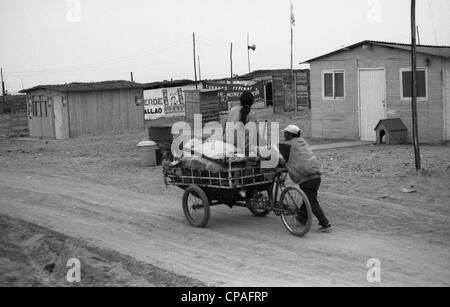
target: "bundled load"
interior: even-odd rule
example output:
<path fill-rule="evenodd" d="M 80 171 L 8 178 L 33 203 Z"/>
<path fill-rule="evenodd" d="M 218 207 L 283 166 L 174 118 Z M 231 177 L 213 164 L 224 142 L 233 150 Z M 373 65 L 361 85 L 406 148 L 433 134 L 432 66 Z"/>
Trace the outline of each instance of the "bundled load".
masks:
<path fill-rule="evenodd" d="M 195 171 L 209 171 L 218 173 L 225 170 L 241 168 L 261 168 L 261 161 L 270 160 L 271 153 L 275 152 L 277 155 L 276 160 L 280 156 L 278 148 L 275 145 L 271 146 L 257 147 L 253 148 L 253 155 L 247 158 L 244 154 L 239 152 L 237 148 L 233 145 L 220 140 L 210 140 L 203 142 L 198 139 L 192 139 L 184 144 L 182 154 L 174 157 L 174 162 L 165 161 L 164 168 L 179 167 Z"/>
<path fill-rule="evenodd" d="M 218 171 L 226 169 L 223 165 L 205 158 L 201 157 L 183 157 L 181 160 L 182 167 L 194 170 L 207 171 Z"/>

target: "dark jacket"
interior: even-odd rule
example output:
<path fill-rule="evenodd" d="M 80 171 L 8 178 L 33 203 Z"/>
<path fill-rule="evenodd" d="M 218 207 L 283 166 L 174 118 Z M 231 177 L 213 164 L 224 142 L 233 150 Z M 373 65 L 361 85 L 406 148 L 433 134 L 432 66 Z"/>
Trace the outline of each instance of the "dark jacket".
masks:
<path fill-rule="evenodd" d="M 321 164 L 318 160 L 306 141 L 302 138 L 295 138 L 291 140 L 280 144 L 280 151 L 286 161 L 286 166 L 293 183 L 300 184 L 313 179 L 320 178 L 322 173 Z"/>

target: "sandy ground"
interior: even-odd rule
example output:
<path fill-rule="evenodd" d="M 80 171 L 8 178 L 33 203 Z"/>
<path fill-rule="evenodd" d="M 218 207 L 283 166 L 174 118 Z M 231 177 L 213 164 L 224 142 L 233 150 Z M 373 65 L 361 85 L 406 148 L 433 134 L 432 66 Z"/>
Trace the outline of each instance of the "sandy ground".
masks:
<path fill-rule="evenodd" d="M 114 251 L 102 249 L 92 246 L 81 240 L 72 238 L 36 225 L 17 219 L 4 216 L 0 216 L 0 287 L 10 286 L 21 287 L 62 286 L 76 286 L 80 287 L 93 286 L 138 286 L 147 287 L 170 286 L 203 286 L 201 282 L 165 271 L 146 263 L 139 262 L 128 256 L 122 255 Z M 81 281 L 72 283 L 67 282 L 67 273 L 72 266 L 68 263 L 68 259 L 80 259 L 81 265 Z"/>
<path fill-rule="evenodd" d="M 279 218 L 272 215 L 263 219 L 255 218 L 245 209 L 222 207 L 214 207 L 208 229 L 198 229 L 188 226 L 181 209 L 181 189 L 164 187 L 160 168 L 140 168 L 135 145 L 146 137 L 145 133 L 85 137 L 64 141 L 39 141 L 31 142 L 8 140 L 0 141 L 0 214 L 25 220 L 100 249 L 111 250 L 138 263 L 148 264 L 211 286 L 373 286 L 366 281 L 368 258 L 378 258 L 381 262 L 382 286 L 450 286 L 450 226 L 450 146 L 424 146 L 422 150 L 425 172 L 415 173 L 413 165 L 412 147 L 407 146 L 372 146 L 324 151 L 317 153 L 325 168 L 320 198 L 323 208 L 336 229 L 330 234 L 311 233 L 303 240 L 292 236 L 284 229 Z M 133 278 L 144 278 L 148 283 L 159 284 L 131 271 L 128 282 L 133 283 Z M 3 255 L 0 272 L 13 271 Z M 418 193 L 405 194 L 399 191 L 413 186 Z M 110 275 L 105 284 L 118 285 Z M 13 238 L 6 242 L 19 245 L 20 240 Z M 26 265 L 17 266 L 17 270 L 26 269 Z"/>

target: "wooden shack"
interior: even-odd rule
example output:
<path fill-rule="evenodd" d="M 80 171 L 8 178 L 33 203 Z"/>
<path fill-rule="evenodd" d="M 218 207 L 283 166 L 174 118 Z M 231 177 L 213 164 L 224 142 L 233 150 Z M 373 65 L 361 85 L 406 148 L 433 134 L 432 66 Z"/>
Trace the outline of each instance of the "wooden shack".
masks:
<path fill-rule="evenodd" d="M 278 69 L 274 70 L 258 70 L 243 76 L 239 77 L 239 80 L 247 80 L 262 81 L 264 85 L 264 99 L 266 102 L 266 106 L 273 106 L 274 110 L 274 113 L 279 114 L 286 112 L 297 111 L 301 109 L 306 109 L 311 108 L 310 89 L 310 71 L 307 69 L 301 70 Z"/>
<path fill-rule="evenodd" d="M 42 85 L 21 91 L 27 94 L 28 104 L 30 137 L 34 137 L 54 139 L 65 139 L 84 135 L 118 131 L 122 132 L 144 130 L 143 86 L 134 82 L 122 81 L 105 81 L 107 82 L 84 83 L 73 83 L 61 85 Z"/>
<path fill-rule="evenodd" d="M 220 98 L 218 94 L 220 90 L 210 89 L 203 89 L 199 90 L 185 90 L 186 110 L 185 121 L 190 124 L 193 129 L 194 115 L 197 114 L 202 114 L 202 126 L 209 122 L 220 122 Z"/>

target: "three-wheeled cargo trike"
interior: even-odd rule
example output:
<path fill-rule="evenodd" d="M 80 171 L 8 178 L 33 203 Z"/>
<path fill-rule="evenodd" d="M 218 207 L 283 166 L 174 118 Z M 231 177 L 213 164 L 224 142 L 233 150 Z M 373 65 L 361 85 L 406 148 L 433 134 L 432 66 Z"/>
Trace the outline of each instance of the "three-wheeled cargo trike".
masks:
<path fill-rule="evenodd" d="M 248 208 L 252 214 L 258 217 L 264 217 L 272 212 L 276 215 L 281 217 L 283 223 L 289 232 L 295 236 L 302 237 L 309 232 L 312 221 L 312 212 L 310 203 L 305 193 L 297 186 L 286 186 L 287 170 L 282 168 L 268 169 L 235 163 L 229 159 L 227 169 L 221 170 L 195 170 L 179 166 L 164 168 L 164 175 L 166 184 L 176 186 L 184 190 L 182 205 L 186 219 L 192 226 L 201 228 L 206 226 L 210 218 L 210 208 L 219 205 L 227 205 L 231 208 L 235 206 Z"/>

